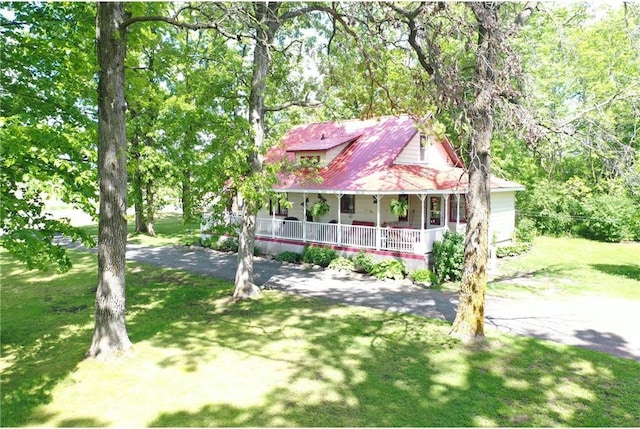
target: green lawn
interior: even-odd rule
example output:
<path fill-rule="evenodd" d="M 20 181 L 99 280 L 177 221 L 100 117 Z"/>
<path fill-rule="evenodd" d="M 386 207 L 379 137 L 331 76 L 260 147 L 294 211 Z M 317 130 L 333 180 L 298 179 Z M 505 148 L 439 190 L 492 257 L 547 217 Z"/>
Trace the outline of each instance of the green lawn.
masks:
<path fill-rule="evenodd" d="M 156 237 L 151 237 L 145 234 L 135 234 L 135 220 L 128 219 L 127 230 L 128 228 L 128 243 L 135 244 L 140 244 L 148 246 L 162 246 L 184 244 L 190 244 L 199 241 L 200 235 L 200 226 L 199 222 L 191 222 L 185 225 L 181 215 L 173 214 L 158 214 L 154 226 Z M 98 230 L 97 224 L 82 226 L 83 229 L 97 238 Z"/>
<path fill-rule="evenodd" d="M 522 291 L 540 294 L 548 293 L 559 294 L 595 294 L 613 297 L 640 300 L 640 242 L 624 243 L 604 243 L 578 238 L 558 237 L 543 237 L 536 238 L 533 249 L 530 253 L 518 257 L 499 260 L 499 268 L 496 280 L 490 283 L 488 287 L 489 291 Z"/>
<path fill-rule="evenodd" d="M 448 324 L 413 316 L 333 304 L 272 291 L 265 292 L 258 300 L 230 304 L 231 283 L 140 264 L 128 264 L 128 330 L 136 349 L 131 356 L 109 363 L 82 359 L 91 341 L 96 265 L 94 254 L 72 253 L 74 268 L 66 274 L 28 273 L 2 251 L 2 289 L 1 424 L 9 426 L 448 426 L 640 426 L 640 363 L 588 350 L 529 339 L 494 334 L 482 347 L 467 347 L 447 338 Z"/>

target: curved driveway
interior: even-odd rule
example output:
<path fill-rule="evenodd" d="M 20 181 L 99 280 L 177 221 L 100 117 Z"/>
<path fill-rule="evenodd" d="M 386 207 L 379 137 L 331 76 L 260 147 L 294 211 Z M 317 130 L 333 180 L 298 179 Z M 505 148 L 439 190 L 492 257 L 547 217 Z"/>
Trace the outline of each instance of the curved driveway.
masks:
<path fill-rule="evenodd" d="M 489 294 L 486 298 L 486 330 L 494 329 L 511 334 L 529 336 L 599 350 L 616 356 L 640 360 L 640 301 L 590 296 L 558 297 L 553 296 L 541 297 L 526 295 L 499 297 Z M 255 258 L 255 283 L 261 287 L 281 290 L 302 295 L 329 299 L 349 304 L 407 313 L 445 320 L 452 322 L 455 316 L 457 301 L 457 294 L 422 288 L 406 282 L 378 281 L 368 276 L 327 270 L 306 270 L 296 265 L 283 265 L 267 258 Z M 233 281 L 236 267 L 236 256 L 197 247 L 146 247 L 138 245 L 127 245 L 127 259 L 188 271 Z"/>

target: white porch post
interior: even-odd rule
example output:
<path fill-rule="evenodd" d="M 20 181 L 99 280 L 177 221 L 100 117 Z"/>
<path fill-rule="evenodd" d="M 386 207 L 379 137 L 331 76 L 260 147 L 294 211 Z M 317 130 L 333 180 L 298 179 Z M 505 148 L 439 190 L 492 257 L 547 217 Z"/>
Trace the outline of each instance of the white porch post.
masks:
<path fill-rule="evenodd" d="M 443 224 L 448 230 L 449 210 L 449 202 L 450 194 L 447 194 L 444 199 L 444 206 L 445 204 L 444 211 L 444 217 Z"/>
<path fill-rule="evenodd" d="M 376 207 L 376 250 L 380 250 L 382 246 L 381 247 L 382 241 L 382 232 L 380 222 L 381 221 L 380 208 L 382 201 L 381 201 L 383 196 L 377 193 L 376 198 L 377 202 Z"/>
<path fill-rule="evenodd" d="M 427 195 L 425 194 L 420 194 L 418 196 L 421 202 L 421 222 L 420 226 L 421 232 L 421 241 L 425 246 L 426 249 L 426 240 L 425 219 L 425 203 Z"/>
<path fill-rule="evenodd" d="M 456 194 L 456 232 L 460 231 L 459 230 L 460 212 L 460 194 Z"/>
<path fill-rule="evenodd" d="M 303 242 L 307 242 L 306 237 L 307 237 L 306 232 L 306 225 L 307 219 L 306 212 L 307 214 L 306 196 L 306 192 L 303 192 L 303 219 L 302 228 Z"/>
<path fill-rule="evenodd" d="M 341 215 L 341 199 L 343 194 L 340 193 L 336 195 L 337 197 L 337 222 L 338 220 L 337 227 L 337 244 L 342 244 L 342 240 Z"/>
<path fill-rule="evenodd" d="M 273 199 L 270 201 L 271 205 L 272 217 L 271 238 L 275 238 L 275 234 L 276 216 L 276 206 L 274 203 Z"/>

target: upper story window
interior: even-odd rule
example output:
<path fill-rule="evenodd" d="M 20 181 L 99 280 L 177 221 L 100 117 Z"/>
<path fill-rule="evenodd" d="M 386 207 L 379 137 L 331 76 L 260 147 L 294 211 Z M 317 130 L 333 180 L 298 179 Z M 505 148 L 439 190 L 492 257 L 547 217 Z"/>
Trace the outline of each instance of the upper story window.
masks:
<path fill-rule="evenodd" d="M 428 162 L 428 149 L 429 141 L 427 135 L 423 134 L 420 134 L 419 156 L 420 163 L 421 162 Z"/>
<path fill-rule="evenodd" d="M 318 155 L 301 155 L 300 158 L 300 160 L 308 161 L 309 162 L 318 164 L 320 161 L 321 157 Z"/>

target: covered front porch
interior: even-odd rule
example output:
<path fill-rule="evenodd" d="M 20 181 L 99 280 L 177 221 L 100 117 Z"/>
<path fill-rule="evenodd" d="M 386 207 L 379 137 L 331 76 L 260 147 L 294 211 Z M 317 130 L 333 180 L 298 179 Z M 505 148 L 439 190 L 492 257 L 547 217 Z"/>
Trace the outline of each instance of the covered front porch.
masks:
<path fill-rule="evenodd" d="M 431 252 L 434 241 L 441 239 L 445 231 L 452 230 L 463 232 L 466 226 L 464 217 L 465 209 L 464 195 L 447 193 L 395 194 L 362 194 L 306 192 L 289 192 L 286 196 L 287 204 L 279 203 L 276 199 L 258 214 L 256 225 L 256 237 L 274 241 L 314 243 L 345 248 L 424 255 Z M 403 201 L 406 208 L 404 214 L 393 213 L 390 202 L 394 201 Z M 313 206 L 319 202 L 324 202 L 326 206 L 325 213 L 313 215 Z"/>

